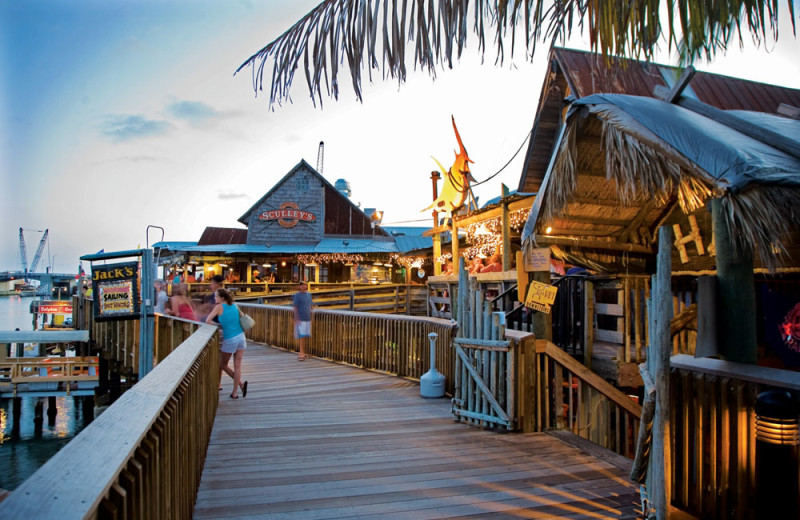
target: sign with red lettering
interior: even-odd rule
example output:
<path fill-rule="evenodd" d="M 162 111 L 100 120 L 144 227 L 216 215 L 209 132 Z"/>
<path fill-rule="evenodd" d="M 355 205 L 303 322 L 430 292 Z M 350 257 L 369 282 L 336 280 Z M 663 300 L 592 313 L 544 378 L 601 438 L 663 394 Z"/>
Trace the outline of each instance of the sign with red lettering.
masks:
<path fill-rule="evenodd" d="M 258 217 L 259 220 L 266 221 L 277 220 L 278 224 L 285 228 L 290 228 L 296 226 L 300 221 L 307 222 L 312 222 L 316 221 L 316 215 L 310 212 L 304 211 L 299 209 L 296 203 L 292 202 L 285 202 L 280 205 L 279 209 L 263 211 Z"/>
<path fill-rule="evenodd" d="M 94 301 L 94 312 L 96 320 L 118 320 L 139 318 L 140 308 L 138 289 L 139 289 L 138 262 L 128 262 L 117 264 L 97 266 L 92 265 L 92 278 Z"/>
<path fill-rule="evenodd" d="M 73 308 L 71 304 L 66 304 L 62 305 L 58 304 L 59 305 L 39 305 L 38 309 L 38 313 L 43 314 L 72 314 Z"/>

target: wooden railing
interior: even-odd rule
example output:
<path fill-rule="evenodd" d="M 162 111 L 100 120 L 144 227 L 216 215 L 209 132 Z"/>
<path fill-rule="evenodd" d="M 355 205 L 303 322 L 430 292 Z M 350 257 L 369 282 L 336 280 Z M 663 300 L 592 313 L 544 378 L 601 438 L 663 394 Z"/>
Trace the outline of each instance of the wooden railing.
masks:
<path fill-rule="evenodd" d="M 219 374 L 216 326 L 204 325 L 121 397 L 13 492 L 0 505 L 0 518 L 62 519 L 67 518 L 191 518 L 217 405 Z"/>
<path fill-rule="evenodd" d="M 98 357 L 26 357 L 24 358 L 9 358 L 4 362 L 0 362 L 0 379 L 8 379 L 12 384 L 48 382 L 88 382 L 97 381 L 98 367 Z M 69 387 L 67 384 L 66 389 L 67 395 L 69 395 Z"/>
<path fill-rule="evenodd" d="M 521 415 L 525 431 L 543 431 L 549 429 L 566 430 L 622 455 L 633 458 L 641 411 L 641 406 L 628 396 L 589 370 L 549 341 L 536 339 L 533 368 L 526 368 L 523 378 L 529 380 L 525 385 L 532 394 L 524 405 Z"/>
<path fill-rule="evenodd" d="M 672 356 L 670 387 L 672 447 L 672 504 L 703 518 L 749 520 L 755 519 L 756 464 L 755 405 L 757 395 L 763 390 L 777 388 L 800 391 L 800 373 L 706 358 L 697 359 L 687 355 Z"/>
<path fill-rule="evenodd" d="M 424 286 L 418 286 L 398 284 L 376 284 L 359 287 L 347 287 L 343 288 L 311 290 L 315 307 L 336 310 L 345 310 L 365 312 L 416 315 L 425 315 L 426 295 L 426 290 Z M 255 296 L 251 298 L 259 303 L 271 305 L 291 305 L 293 293 L 284 293 Z M 237 301 L 250 301 L 251 297 L 245 294 L 238 294 Z"/>
<path fill-rule="evenodd" d="M 451 346 L 456 329 L 454 322 L 434 318 L 314 309 L 312 324 L 312 336 L 308 346 L 308 354 L 338 362 L 381 371 L 403 377 L 417 379 L 429 369 L 429 332 L 437 332 L 436 355 L 437 370 L 447 377 L 447 392 L 453 392 L 454 355 Z M 293 310 L 287 307 L 241 303 L 240 308 L 255 319 L 256 325 L 246 334 L 251 340 L 294 351 L 298 347 L 293 335 Z M 318 301 L 315 292 L 314 305 Z"/>

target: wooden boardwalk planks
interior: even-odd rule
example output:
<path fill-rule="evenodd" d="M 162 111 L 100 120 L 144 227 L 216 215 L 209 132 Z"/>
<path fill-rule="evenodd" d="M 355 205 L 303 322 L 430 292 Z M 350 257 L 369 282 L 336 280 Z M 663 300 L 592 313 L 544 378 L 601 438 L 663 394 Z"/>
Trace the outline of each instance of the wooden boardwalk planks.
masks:
<path fill-rule="evenodd" d="M 431 518 L 527 518 L 634 519 L 638 508 L 638 489 L 627 479 L 628 468 L 620 468 L 549 435 L 496 433 L 454 422 L 448 399 L 422 399 L 416 382 L 314 359 L 299 363 L 296 354 L 251 343 L 244 357 L 244 376 L 249 382 L 247 399 L 230 400 L 231 379 L 224 375 L 222 393 L 194 512 L 196 519 L 225 518 L 323 519 L 332 518 L 426 519 Z"/>

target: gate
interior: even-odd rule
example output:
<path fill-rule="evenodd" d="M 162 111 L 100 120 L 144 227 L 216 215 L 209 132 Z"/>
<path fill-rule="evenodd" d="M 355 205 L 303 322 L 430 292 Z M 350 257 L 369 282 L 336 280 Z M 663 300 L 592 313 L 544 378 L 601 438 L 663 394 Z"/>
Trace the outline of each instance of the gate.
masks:
<path fill-rule="evenodd" d="M 455 387 L 452 402 L 452 412 L 458 419 L 478 426 L 511 429 L 515 429 L 514 398 L 514 348 L 510 341 L 505 340 L 505 316 L 503 312 L 491 312 L 491 303 L 485 300 L 485 294 L 474 281 L 470 282 L 467 271 L 462 266 L 460 270 L 458 295 L 456 309 L 457 321 L 459 325 L 459 336 L 454 339 L 455 357 Z"/>

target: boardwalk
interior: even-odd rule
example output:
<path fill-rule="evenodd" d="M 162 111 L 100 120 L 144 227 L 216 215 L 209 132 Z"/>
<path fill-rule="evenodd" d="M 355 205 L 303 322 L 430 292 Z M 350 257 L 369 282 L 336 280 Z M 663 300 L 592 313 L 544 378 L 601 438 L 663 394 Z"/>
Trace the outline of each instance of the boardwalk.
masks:
<path fill-rule="evenodd" d="M 312 359 L 299 363 L 295 354 L 251 343 L 245 356 L 245 377 L 250 381 L 247 399 L 230 400 L 230 379 L 226 377 L 195 509 L 195 519 L 230 518 L 319 519 L 339 518 L 414 519 L 443 518 L 552 518 L 603 519 L 634 518 L 639 494 L 617 459 L 609 458 L 615 465 L 592 456 L 548 434 L 500 434 L 453 422 L 447 399 L 422 400 L 417 384 L 393 377 Z"/>

